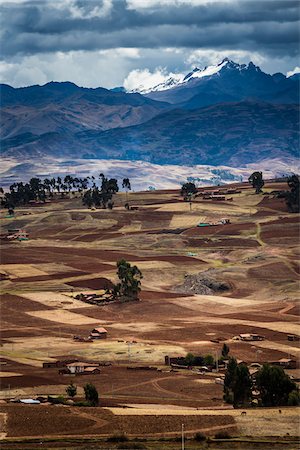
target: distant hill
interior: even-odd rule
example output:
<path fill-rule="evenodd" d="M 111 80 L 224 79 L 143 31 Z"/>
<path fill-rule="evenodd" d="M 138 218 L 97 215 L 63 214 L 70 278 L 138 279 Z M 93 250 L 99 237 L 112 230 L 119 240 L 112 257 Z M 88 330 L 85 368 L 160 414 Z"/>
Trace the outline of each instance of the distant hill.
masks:
<path fill-rule="evenodd" d="M 287 79 L 281 72 L 269 76 L 252 63 L 240 65 L 225 58 L 220 64 L 202 69 L 195 69 L 184 77 L 171 79 L 149 90 L 139 89 L 144 93 L 126 93 L 122 87 L 109 90 L 102 88 L 91 89 L 79 87 L 69 82 L 53 82 L 40 86 L 33 86 L 16 89 L 7 85 L 1 85 L 1 149 L 3 156 L 14 158 L 21 162 L 33 158 L 82 158 L 139 160 L 159 164 L 208 164 L 215 165 L 222 164 L 236 166 L 272 158 L 281 160 L 298 157 L 299 143 L 299 73 Z"/>
<path fill-rule="evenodd" d="M 1 104 L 2 108 L 1 139 L 14 138 L 18 141 L 31 135 L 38 136 L 48 133 L 69 134 L 73 135 L 79 131 L 88 130 L 102 130 L 139 124 L 152 118 L 170 105 L 149 99 L 139 94 L 129 94 L 122 92 L 113 92 L 103 88 L 91 89 L 79 87 L 72 83 L 66 82 L 62 83 L 52 82 L 42 86 L 34 86 L 15 89 L 7 85 L 1 85 Z"/>
<path fill-rule="evenodd" d="M 140 160 L 160 164 L 176 164 L 180 165 L 197 164 L 210 164 L 214 165 L 225 164 L 237 167 L 243 164 L 271 158 L 280 158 L 297 157 L 299 149 L 299 107 L 295 105 L 275 105 L 264 102 L 244 102 L 216 105 L 191 111 L 186 111 L 178 109 L 163 113 L 142 124 L 124 128 L 113 129 L 102 132 L 92 130 L 77 133 L 73 135 L 63 135 L 56 133 L 45 134 L 38 137 L 24 135 L 19 144 L 6 139 L 3 143 L 4 152 L 9 156 L 27 154 L 37 156 L 41 148 L 45 154 L 68 156 L 71 148 L 73 157 L 112 159 Z"/>

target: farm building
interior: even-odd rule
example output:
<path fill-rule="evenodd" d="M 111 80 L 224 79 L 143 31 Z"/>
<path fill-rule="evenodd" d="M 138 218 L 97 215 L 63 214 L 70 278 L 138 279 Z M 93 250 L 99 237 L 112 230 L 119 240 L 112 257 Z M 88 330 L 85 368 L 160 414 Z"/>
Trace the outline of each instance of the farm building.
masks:
<path fill-rule="evenodd" d="M 43 364 L 43 368 L 59 368 L 66 367 L 68 364 L 75 363 L 78 361 L 76 359 L 73 359 L 69 360 L 61 360 L 45 362 Z"/>
<path fill-rule="evenodd" d="M 241 334 L 239 335 L 239 339 L 243 341 L 259 341 L 264 340 L 264 336 L 258 335 L 259 334 L 244 333 L 246 334 Z"/>
<path fill-rule="evenodd" d="M 107 330 L 105 328 L 101 327 L 96 327 L 98 328 L 95 328 L 91 331 L 90 336 L 91 339 L 103 339 L 107 338 Z"/>
<path fill-rule="evenodd" d="M 73 374 L 78 375 L 91 373 L 90 374 L 96 373 L 100 373 L 99 365 L 96 362 L 95 364 L 91 363 L 79 362 L 75 362 L 66 365 L 67 370 L 69 374 Z"/>
<path fill-rule="evenodd" d="M 269 363 L 272 365 L 279 366 L 286 369 L 296 369 L 297 363 L 296 359 L 283 358 L 277 361 L 273 361 Z"/>
<path fill-rule="evenodd" d="M 290 334 L 292 335 L 288 335 L 287 338 L 289 341 L 299 341 L 300 339 L 300 337 L 298 335 Z"/>

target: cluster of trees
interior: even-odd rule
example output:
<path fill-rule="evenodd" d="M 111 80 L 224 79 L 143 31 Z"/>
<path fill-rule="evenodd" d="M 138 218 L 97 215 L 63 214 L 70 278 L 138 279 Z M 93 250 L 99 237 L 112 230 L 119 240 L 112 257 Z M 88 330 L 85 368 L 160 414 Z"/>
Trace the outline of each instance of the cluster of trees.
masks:
<path fill-rule="evenodd" d="M 83 204 L 89 207 L 101 207 L 105 209 L 113 209 L 114 204 L 113 200 L 113 195 L 117 193 L 119 190 L 117 179 L 113 178 L 107 179 L 102 172 L 99 177 L 101 182 L 101 184 L 99 188 L 94 181 L 91 188 L 87 191 L 85 193 L 83 197 Z M 124 178 L 122 182 L 122 186 L 126 191 L 126 198 L 128 198 L 128 191 L 131 190 L 131 184 L 129 178 Z"/>
<path fill-rule="evenodd" d="M 290 190 L 288 191 L 281 191 L 276 195 L 280 198 L 284 198 L 289 212 L 295 213 L 299 212 L 300 208 L 300 200 L 299 196 L 300 186 L 300 180 L 299 175 L 294 174 L 286 178 L 287 183 Z M 255 189 L 255 193 L 258 194 L 262 192 L 262 188 L 265 184 L 263 178 L 262 172 L 257 171 L 252 173 L 248 180 L 252 185 Z"/>
<path fill-rule="evenodd" d="M 184 361 L 187 366 L 201 366 L 203 365 L 208 366 L 212 366 L 216 367 L 217 363 L 222 364 L 224 360 L 228 359 L 229 351 L 230 351 L 229 347 L 225 342 L 224 344 L 221 353 L 221 357 L 216 360 L 214 359 L 213 355 L 209 354 L 202 356 L 196 356 L 192 353 L 188 353 L 185 357 L 185 361 Z"/>
<path fill-rule="evenodd" d="M 125 301 L 138 300 L 139 293 L 141 290 L 141 280 L 143 277 L 142 273 L 135 264 L 133 267 L 132 265 L 124 259 L 122 259 L 117 262 L 117 275 L 119 279 L 119 282 L 113 286 L 114 287 L 106 292 L 112 293 L 115 298 Z"/>
<path fill-rule="evenodd" d="M 260 406 L 269 406 L 300 405 L 300 397 L 299 390 L 297 386 L 284 371 L 281 367 L 264 364 L 252 378 L 246 364 L 237 364 L 236 359 L 231 357 L 228 364 L 224 382 L 224 400 L 236 407 L 250 405 L 253 399 L 255 392 Z"/>
<path fill-rule="evenodd" d="M 37 177 L 32 177 L 28 183 L 19 182 L 13 183 L 9 188 L 9 192 L 6 193 L 1 200 L 1 206 L 9 209 L 13 209 L 18 206 L 22 206 L 27 204 L 31 201 L 38 201 L 45 202 L 47 198 L 50 199 L 59 194 L 63 197 L 66 193 L 75 192 L 84 193 L 83 198 L 83 203 L 88 206 L 100 206 L 104 208 L 113 206 L 112 195 L 119 191 L 117 179 L 112 178 L 107 179 L 102 172 L 99 176 L 100 186 L 98 186 L 96 177 L 90 176 L 83 178 L 67 175 L 63 178 L 57 177 L 41 179 Z M 131 189 L 131 184 L 129 178 L 124 178 L 122 182 L 122 187 L 126 190 L 126 196 Z M 0 193 L 4 195 L 4 190 L 0 186 Z"/>
<path fill-rule="evenodd" d="M 18 182 L 12 184 L 2 200 L 2 206 L 14 208 L 14 207 L 28 204 L 31 201 L 40 201 L 44 202 L 47 198 L 52 198 L 56 192 L 56 194 L 74 191 L 82 192 L 87 188 L 90 182 L 90 177 L 84 178 L 73 177 L 68 175 L 63 178 L 59 177 L 47 178 L 43 180 L 37 177 L 32 177 L 28 183 Z M 3 189 L 0 190 L 3 194 Z"/>
<path fill-rule="evenodd" d="M 300 208 L 300 201 L 299 194 L 300 180 L 299 176 L 294 174 L 288 178 L 287 182 L 290 189 L 290 191 L 286 193 L 286 202 L 289 211 L 295 213 L 299 212 Z"/>
<path fill-rule="evenodd" d="M 91 383 L 87 383 L 84 387 L 85 400 L 89 406 L 97 406 L 99 403 L 99 395 L 97 390 L 95 386 Z M 67 386 L 66 391 L 67 395 L 72 398 L 74 398 L 77 394 L 77 386 L 72 383 L 74 382 L 72 382 Z"/>
<path fill-rule="evenodd" d="M 117 179 L 113 178 L 109 179 L 105 177 L 102 172 L 99 177 L 101 182 L 101 184 L 99 188 L 94 181 L 91 188 L 84 193 L 82 201 L 85 206 L 92 207 L 99 207 L 112 209 L 114 204 L 112 200 L 113 194 L 116 194 L 119 190 Z"/>

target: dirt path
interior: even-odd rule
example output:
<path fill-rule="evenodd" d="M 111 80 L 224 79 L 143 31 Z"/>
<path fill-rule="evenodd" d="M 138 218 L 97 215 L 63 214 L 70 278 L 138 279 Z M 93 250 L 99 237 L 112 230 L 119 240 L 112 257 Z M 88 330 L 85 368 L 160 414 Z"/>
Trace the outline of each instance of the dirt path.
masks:
<path fill-rule="evenodd" d="M 257 222 L 256 225 L 256 239 L 258 243 L 262 246 L 265 246 L 265 244 L 263 240 L 261 238 L 261 226 L 260 222 Z"/>
<path fill-rule="evenodd" d="M 111 391 L 106 392 L 105 395 L 112 394 L 110 395 L 114 395 L 117 392 L 127 389 L 133 388 L 133 389 L 138 386 L 143 386 L 148 384 L 152 384 L 154 386 L 153 382 L 154 384 L 157 380 L 158 382 L 157 378 L 152 378 L 152 379 L 142 382 L 133 384 L 131 385 L 126 385 L 122 387 L 114 389 Z M 170 379 L 174 379 L 174 377 L 173 376 L 169 376 L 167 377 L 159 378 L 159 381 Z M 179 376 L 178 378 L 184 378 L 183 376 Z M 173 392 L 171 393 L 175 395 Z M 168 391 L 167 391 L 168 393 L 170 392 Z"/>
<path fill-rule="evenodd" d="M 183 398 L 183 397 L 189 400 L 194 400 L 194 397 L 191 397 L 187 395 L 181 393 L 177 393 L 173 391 L 171 391 L 161 387 L 159 384 L 159 381 L 162 380 L 167 379 L 172 377 L 167 377 L 165 378 L 156 380 L 152 382 L 152 384 L 155 390 L 156 390 L 160 393 L 164 393 L 169 395 L 172 394 L 173 396 L 174 397 Z M 180 377 L 183 378 L 185 377 Z"/>
<path fill-rule="evenodd" d="M 88 427 L 90 429 L 89 430 L 100 427 L 100 428 L 106 425 L 107 425 L 108 421 L 100 418 L 95 415 L 89 413 L 81 410 L 76 410 L 75 408 L 71 408 L 70 410 L 72 414 L 81 418 L 85 418 L 94 422 L 94 424 Z"/>
<path fill-rule="evenodd" d="M 286 306 L 280 310 L 279 309 L 278 313 L 283 315 L 287 313 L 289 311 L 295 307 L 295 304 L 288 303 L 287 306 Z"/>

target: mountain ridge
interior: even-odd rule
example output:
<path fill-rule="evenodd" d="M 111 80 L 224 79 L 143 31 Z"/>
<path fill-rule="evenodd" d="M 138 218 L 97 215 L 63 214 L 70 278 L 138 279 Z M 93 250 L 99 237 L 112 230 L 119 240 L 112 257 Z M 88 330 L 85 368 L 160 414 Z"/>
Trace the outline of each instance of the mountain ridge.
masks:
<path fill-rule="evenodd" d="M 2 118 L 1 129 L 1 147 L 3 156 L 23 158 L 41 158 L 45 156 L 87 158 L 141 160 L 159 164 L 185 164 L 188 158 L 194 164 L 232 164 L 236 166 L 260 159 L 265 152 L 277 158 L 295 157 L 299 142 L 299 111 L 298 107 L 299 85 L 297 76 L 287 77 L 280 73 L 266 74 L 252 63 L 240 65 L 225 58 L 218 66 L 210 66 L 201 71 L 197 68 L 185 76 L 185 82 L 179 86 L 145 95 L 123 92 L 122 87 L 111 90 L 103 88 L 82 88 L 71 82 L 54 82 L 22 88 L 14 88 L 8 85 L 1 85 Z M 160 95 L 160 101 L 152 96 Z"/>

